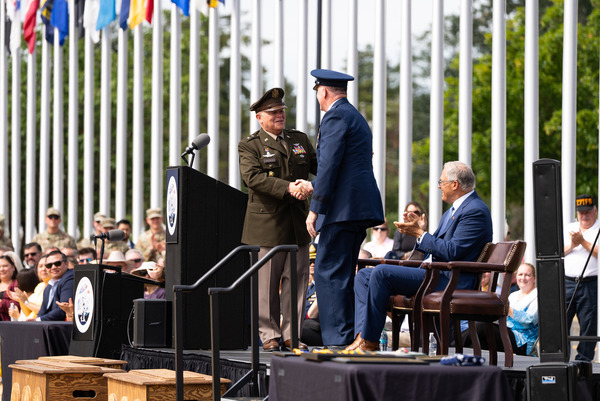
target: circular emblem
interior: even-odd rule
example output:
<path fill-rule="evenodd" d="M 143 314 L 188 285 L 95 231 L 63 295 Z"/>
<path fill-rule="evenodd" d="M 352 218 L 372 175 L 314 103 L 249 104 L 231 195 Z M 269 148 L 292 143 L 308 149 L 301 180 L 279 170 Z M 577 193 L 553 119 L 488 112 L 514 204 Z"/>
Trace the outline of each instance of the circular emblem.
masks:
<path fill-rule="evenodd" d="M 92 284 L 88 277 L 83 277 L 79 282 L 75 292 L 74 317 L 76 326 L 81 333 L 85 333 L 90 327 L 93 318 L 94 306 L 94 292 Z"/>
<path fill-rule="evenodd" d="M 168 231 L 170 235 L 174 235 L 177 223 L 177 216 L 178 212 L 177 208 L 178 202 L 177 187 L 177 183 L 175 177 L 171 176 L 168 183 L 167 192 L 167 202 L 166 206 L 167 220 Z"/>

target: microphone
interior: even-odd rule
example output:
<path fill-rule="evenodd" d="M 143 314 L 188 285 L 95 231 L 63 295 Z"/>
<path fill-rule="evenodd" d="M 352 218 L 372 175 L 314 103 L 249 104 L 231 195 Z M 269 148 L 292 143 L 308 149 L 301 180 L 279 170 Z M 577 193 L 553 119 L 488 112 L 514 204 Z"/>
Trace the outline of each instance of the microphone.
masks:
<path fill-rule="evenodd" d="M 106 239 L 110 241 L 116 241 L 123 240 L 125 237 L 125 233 L 123 230 L 113 229 L 114 230 L 109 230 L 109 231 L 100 235 L 92 235 L 90 240 L 94 241 L 97 239 Z"/>
<path fill-rule="evenodd" d="M 203 134 L 198 135 L 192 142 L 185 150 L 180 157 L 184 157 L 183 158 L 188 155 L 193 153 L 196 149 L 197 150 L 201 149 L 209 144 L 210 140 L 210 136 L 205 133 L 201 133 Z"/>

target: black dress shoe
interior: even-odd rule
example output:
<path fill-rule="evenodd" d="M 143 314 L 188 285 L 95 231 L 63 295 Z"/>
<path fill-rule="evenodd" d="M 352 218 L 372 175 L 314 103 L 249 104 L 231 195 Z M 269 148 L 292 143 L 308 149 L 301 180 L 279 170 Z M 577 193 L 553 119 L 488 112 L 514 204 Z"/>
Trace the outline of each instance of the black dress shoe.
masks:
<path fill-rule="evenodd" d="M 284 341 L 282 348 L 283 351 L 292 351 L 291 339 L 289 339 Z M 299 341 L 298 344 L 298 349 L 305 351 L 309 350 L 308 349 L 307 345 Z"/>
<path fill-rule="evenodd" d="M 267 352 L 279 351 L 279 339 L 271 339 L 263 343 L 263 350 Z"/>

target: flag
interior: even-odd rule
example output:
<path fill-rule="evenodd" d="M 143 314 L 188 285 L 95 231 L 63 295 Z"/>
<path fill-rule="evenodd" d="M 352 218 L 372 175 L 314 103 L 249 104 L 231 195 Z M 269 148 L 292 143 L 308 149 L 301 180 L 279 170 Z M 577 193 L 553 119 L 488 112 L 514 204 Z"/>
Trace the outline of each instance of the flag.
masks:
<path fill-rule="evenodd" d="M 177 7 L 181 9 L 185 17 L 189 16 L 189 0 L 171 0 Z"/>
<path fill-rule="evenodd" d="M 61 46 L 64 45 L 64 41 L 69 32 L 69 16 L 68 5 L 67 0 L 54 0 L 54 7 L 53 7 L 50 19 L 50 24 L 53 28 L 57 28 L 59 32 L 59 43 Z"/>
<path fill-rule="evenodd" d="M 147 0 L 146 9 L 146 14 L 145 18 L 148 23 L 152 23 L 154 4 L 154 0 Z"/>
<path fill-rule="evenodd" d="M 115 0 L 100 0 L 100 4 L 97 22 L 96 29 L 100 30 L 106 27 L 111 22 L 116 19 L 116 11 Z"/>
<path fill-rule="evenodd" d="M 35 30 L 37 10 L 39 8 L 40 0 L 30 0 L 26 15 L 23 23 L 24 37 L 28 44 L 29 52 L 32 55 L 35 48 L 36 33 Z"/>
<path fill-rule="evenodd" d="M 128 25 L 128 22 L 130 6 L 131 1 L 129 0 L 122 0 L 121 3 L 120 13 L 119 18 L 119 26 L 120 26 L 122 30 L 126 30 Z"/>
<path fill-rule="evenodd" d="M 130 8 L 129 13 L 129 26 L 132 30 L 137 26 L 142 23 L 142 22 L 146 16 L 146 8 L 143 0 L 131 0 Z"/>
<path fill-rule="evenodd" d="M 41 19 L 45 27 L 45 38 L 49 43 L 53 43 L 54 39 L 54 29 L 50 25 L 50 20 L 54 3 L 54 0 L 41 0 Z"/>
<path fill-rule="evenodd" d="M 220 3 L 225 4 L 225 0 L 207 0 L 207 2 L 208 6 L 212 8 L 216 8 L 217 7 L 219 2 L 222 2 Z"/>
<path fill-rule="evenodd" d="M 7 0 L 6 5 L 7 18 L 10 22 L 10 30 L 8 26 L 7 27 L 6 34 L 7 38 L 6 38 L 9 51 L 13 54 L 19 49 L 21 44 L 20 27 L 21 18 L 20 15 L 20 0 Z"/>
<path fill-rule="evenodd" d="M 99 0 L 86 0 L 86 3 L 83 16 L 83 25 L 86 31 L 89 32 L 91 38 L 94 43 L 99 43 L 99 32 L 96 28 L 98 18 L 99 6 L 100 8 Z"/>

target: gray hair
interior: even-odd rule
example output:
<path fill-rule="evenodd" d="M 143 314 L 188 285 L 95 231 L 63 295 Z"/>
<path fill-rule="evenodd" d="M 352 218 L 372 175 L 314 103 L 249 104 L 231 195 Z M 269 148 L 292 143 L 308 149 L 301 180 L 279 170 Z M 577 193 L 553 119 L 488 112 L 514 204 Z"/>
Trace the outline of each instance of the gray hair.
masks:
<path fill-rule="evenodd" d="M 447 179 L 453 181 L 457 181 L 461 189 L 466 192 L 469 192 L 475 189 L 476 179 L 474 174 L 471 168 L 466 164 L 462 162 L 458 161 L 451 161 L 444 164 L 444 170 L 446 173 Z"/>

